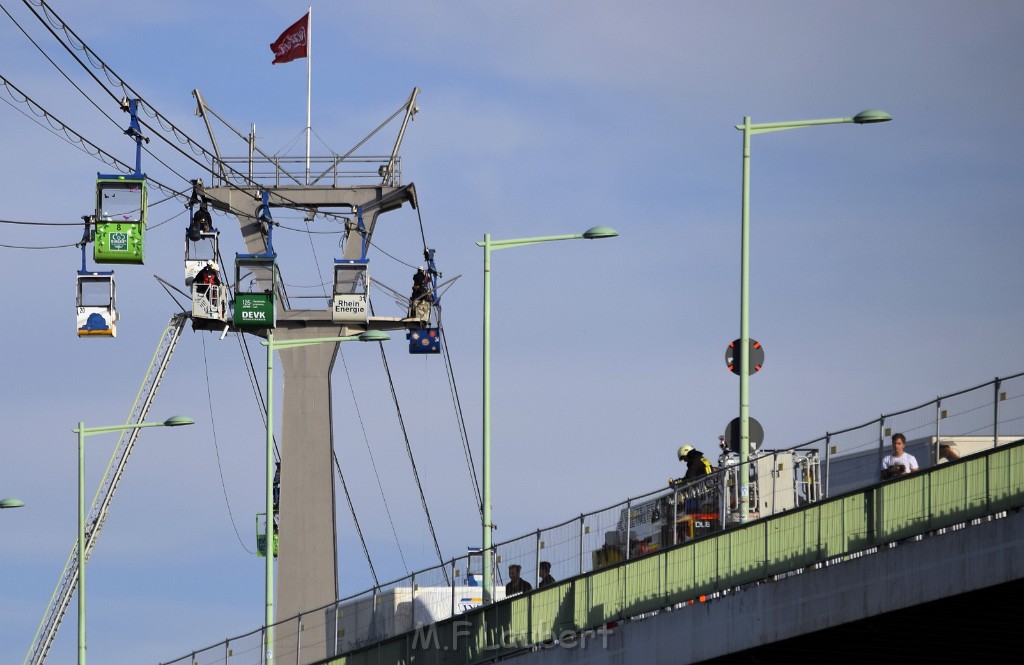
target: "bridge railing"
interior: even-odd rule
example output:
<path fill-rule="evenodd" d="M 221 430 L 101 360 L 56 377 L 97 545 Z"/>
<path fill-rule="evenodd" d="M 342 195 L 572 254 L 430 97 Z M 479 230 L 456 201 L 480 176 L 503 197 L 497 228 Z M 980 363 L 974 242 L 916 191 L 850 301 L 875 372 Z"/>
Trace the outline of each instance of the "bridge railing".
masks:
<path fill-rule="evenodd" d="M 682 502 L 660 500 L 674 493 L 665 487 L 494 546 L 495 602 L 505 598 L 502 574 L 510 563 L 520 564 L 522 577 L 536 586 L 539 562 L 548 561 L 558 584 L 481 609 L 480 558 L 466 555 L 275 624 L 273 662 L 306 665 L 340 654 L 354 654 L 337 662 L 366 662 L 364 654 L 421 648 L 424 640 L 434 640 L 442 651 L 458 647 L 468 662 L 501 654 L 501 649 L 539 643 L 564 630 L 583 632 L 614 620 L 758 580 L 805 565 L 865 550 L 887 540 L 959 523 L 965 519 L 1020 505 L 1024 468 L 1020 445 L 1004 451 L 1000 447 L 1021 439 L 1024 428 L 1024 373 L 977 386 L 785 449 L 760 451 L 752 467 L 766 479 L 755 504 L 762 519 L 738 527 L 725 519 L 737 508 L 730 495 L 730 467 L 725 465 L 701 487 L 680 488 L 681 495 L 713 497 L 721 523 L 682 548 L 670 546 L 688 540 L 676 531 L 647 552 L 632 545 L 660 510 L 680 511 Z M 175 659 L 166 665 L 263 664 L 262 629 Z M 880 486 L 881 462 L 893 432 L 903 432 L 923 472 Z M 956 444 L 963 459 L 951 465 L 939 457 L 943 442 Z M 445 626 L 450 634 L 425 634 L 422 626 Z"/>
<path fill-rule="evenodd" d="M 233 184 L 244 186 L 256 182 L 279 187 L 313 185 L 326 185 L 337 187 L 350 183 L 380 184 L 392 157 L 386 156 L 329 155 L 331 156 L 310 156 L 308 182 L 304 173 L 306 158 L 302 156 L 283 156 L 223 157 L 218 166 L 228 167 L 212 174 L 214 185 L 221 186 Z M 383 184 L 390 186 L 401 186 L 401 158 L 396 156 L 394 167 Z"/>
<path fill-rule="evenodd" d="M 752 583 L 763 583 L 815 565 L 840 565 L 846 559 L 868 555 L 891 543 L 948 528 L 959 528 L 1024 506 L 1024 439 L 1014 443 L 897 480 L 765 518 L 708 537 L 556 583 L 548 587 L 432 624 L 416 627 L 403 634 L 322 662 L 332 665 L 368 665 L 386 662 L 480 663 L 529 648 L 601 648 L 609 629 L 616 622 L 669 609 L 681 612 L 709 597 L 725 594 Z"/>

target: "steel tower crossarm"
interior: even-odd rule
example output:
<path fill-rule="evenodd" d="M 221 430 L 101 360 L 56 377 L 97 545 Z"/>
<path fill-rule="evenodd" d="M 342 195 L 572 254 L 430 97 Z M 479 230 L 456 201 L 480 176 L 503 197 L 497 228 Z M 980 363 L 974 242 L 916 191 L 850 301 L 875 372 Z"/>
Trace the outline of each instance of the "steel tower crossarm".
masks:
<path fill-rule="evenodd" d="M 205 189 L 205 193 L 215 208 L 235 215 L 238 219 L 243 240 L 249 254 L 263 254 L 267 252 L 265 231 L 256 217 L 256 210 L 260 203 L 262 190 L 269 192 L 269 206 L 274 207 L 286 207 L 307 209 L 347 207 L 364 210 L 364 221 L 367 243 L 372 236 L 377 218 L 381 213 L 396 209 L 408 201 L 415 209 L 417 205 L 415 185 L 411 183 L 404 186 L 354 186 L 339 188 L 320 186 L 283 186 L 258 188 L 222 187 L 210 187 Z M 342 258 L 359 259 L 361 254 L 360 244 L 346 241 Z"/>

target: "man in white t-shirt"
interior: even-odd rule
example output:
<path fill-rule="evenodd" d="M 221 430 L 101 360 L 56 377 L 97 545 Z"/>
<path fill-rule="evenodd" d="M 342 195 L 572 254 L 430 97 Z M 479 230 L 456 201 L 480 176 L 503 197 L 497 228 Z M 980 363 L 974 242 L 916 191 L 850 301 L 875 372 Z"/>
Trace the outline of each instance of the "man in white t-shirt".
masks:
<path fill-rule="evenodd" d="M 918 464 L 916 458 L 912 455 L 904 451 L 906 443 L 905 436 L 901 433 L 896 433 L 892 435 L 892 453 L 883 457 L 881 468 L 881 476 L 882 480 L 886 480 L 896 478 L 919 470 Z"/>

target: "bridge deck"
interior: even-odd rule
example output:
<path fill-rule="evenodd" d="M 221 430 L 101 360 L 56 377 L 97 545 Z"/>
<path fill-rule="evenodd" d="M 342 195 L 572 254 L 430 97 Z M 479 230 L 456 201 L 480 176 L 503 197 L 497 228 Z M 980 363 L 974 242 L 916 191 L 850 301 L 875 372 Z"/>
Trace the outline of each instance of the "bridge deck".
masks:
<path fill-rule="evenodd" d="M 589 573 L 323 661 L 331 665 L 394 663 L 477 663 L 516 656 L 560 662 L 621 662 L 668 663 L 695 662 L 894 610 L 1024 578 L 1024 562 L 1013 559 L 1024 543 L 1024 441 L 913 475 L 754 522 L 717 535 Z M 689 639 L 697 635 L 716 635 L 716 640 Z"/>

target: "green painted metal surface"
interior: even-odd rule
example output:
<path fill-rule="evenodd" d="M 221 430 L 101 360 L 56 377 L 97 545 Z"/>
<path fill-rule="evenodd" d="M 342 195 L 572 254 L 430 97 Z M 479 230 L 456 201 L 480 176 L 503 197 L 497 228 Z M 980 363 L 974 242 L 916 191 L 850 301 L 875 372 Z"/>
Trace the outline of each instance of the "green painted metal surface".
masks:
<path fill-rule="evenodd" d="M 275 306 L 272 294 L 240 293 L 236 297 L 234 312 L 234 323 L 237 327 L 252 328 L 273 328 L 276 324 Z"/>
<path fill-rule="evenodd" d="M 627 617 L 681 603 L 699 602 L 702 596 L 939 528 L 1024 505 L 1024 441 L 855 493 L 823 501 L 637 559 L 626 561 L 423 628 L 322 663 L 330 665 L 397 665 L 448 664 L 471 665 L 560 637 L 567 631 L 579 634 Z M 430 631 L 437 639 L 424 639 L 424 631 Z"/>
<path fill-rule="evenodd" d="M 119 177 L 115 178 L 100 178 L 97 182 L 97 202 L 95 214 L 95 225 L 93 258 L 96 263 L 139 264 L 144 263 L 144 249 L 147 197 L 145 179 Z"/>

